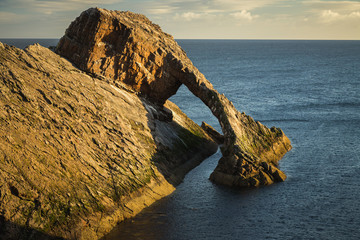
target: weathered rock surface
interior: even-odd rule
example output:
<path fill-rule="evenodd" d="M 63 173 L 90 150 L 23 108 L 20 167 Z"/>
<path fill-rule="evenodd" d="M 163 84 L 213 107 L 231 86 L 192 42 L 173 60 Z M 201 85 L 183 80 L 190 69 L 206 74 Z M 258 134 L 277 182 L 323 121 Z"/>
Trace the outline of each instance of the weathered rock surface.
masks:
<path fill-rule="evenodd" d="M 128 12 L 112 11 L 96 8 L 91 8 L 80 15 L 69 27 L 57 47 L 57 52 L 68 59 L 84 71 L 102 75 L 113 79 L 114 83 L 124 82 L 151 100 L 161 105 L 167 99 L 176 92 L 181 84 L 185 84 L 192 93 L 203 101 L 220 123 L 225 139 L 221 150 L 223 155 L 217 167 L 209 178 L 215 182 L 231 186 L 248 187 L 270 184 L 277 181 L 283 181 L 287 176 L 276 167 L 278 161 L 291 147 L 290 141 L 280 129 L 276 128 L 270 129 L 243 113 L 239 112 L 225 96 L 218 93 L 207 79 L 198 70 L 187 57 L 185 53 L 170 35 L 163 33 L 159 27 L 148 20 L 145 16 Z"/>
<path fill-rule="evenodd" d="M 81 14 L 69 27 L 57 46 L 57 53 L 65 57 L 81 69 L 85 71 L 105 76 L 114 80 L 114 85 L 119 82 L 123 82 L 132 87 L 135 91 L 140 92 L 151 98 L 152 100 L 162 104 L 171 96 L 175 94 L 181 84 L 178 79 L 180 73 L 177 66 L 171 63 L 177 55 L 182 54 L 181 59 L 187 59 L 185 54 L 170 35 L 163 33 L 158 25 L 152 24 L 145 16 L 130 12 L 110 11 L 98 8 L 91 8 Z"/>
<path fill-rule="evenodd" d="M 216 150 L 217 146 L 208 134 L 188 118 L 173 104 L 167 100 L 183 84 L 209 108 L 219 121 L 224 135 L 224 142 L 221 149 L 223 156 L 210 178 L 217 183 L 240 187 L 252 187 L 285 180 L 286 176 L 276 167 L 278 161 L 291 147 L 289 140 L 280 129 L 267 127 L 238 111 L 226 97 L 218 93 L 207 79 L 193 65 L 184 52 L 171 36 L 161 31 L 160 27 L 150 22 L 144 15 L 93 8 L 84 12 L 69 27 L 56 49 L 57 53 L 69 59 L 71 63 L 48 49 L 35 44 L 24 50 L 0 44 L 0 236 L 18 239 L 42 239 L 58 237 L 70 239 L 97 239 L 110 230 L 117 222 L 134 215 L 156 200 L 171 193 L 187 171 Z"/>
<path fill-rule="evenodd" d="M 223 144 L 225 139 L 224 136 L 217 131 L 210 125 L 203 121 L 201 125 L 201 128 L 219 144 Z"/>
<path fill-rule="evenodd" d="M 23 50 L 0 43 L 0 239 L 51 239 L 55 237 L 70 239 L 97 239 L 112 229 L 119 221 L 132 216 L 158 199 L 172 192 L 175 184 L 180 182 L 185 173 L 198 164 L 205 158 L 216 151 L 217 146 L 200 127 L 189 119 L 172 103 L 167 101 L 164 107 L 156 105 L 139 96 L 122 83 L 113 84 L 113 80 L 103 77 L 90 76 L 76 68 L 68 61 L 46 48 L 34 44 Z"/>

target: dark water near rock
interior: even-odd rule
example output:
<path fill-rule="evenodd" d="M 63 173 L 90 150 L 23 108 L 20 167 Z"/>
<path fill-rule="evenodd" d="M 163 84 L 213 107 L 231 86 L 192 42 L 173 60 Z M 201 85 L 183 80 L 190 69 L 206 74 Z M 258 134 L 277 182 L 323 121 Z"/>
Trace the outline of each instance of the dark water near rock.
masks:
<path fill-rule="evenodd" d="M 173 194 L 150 207 L 137 217 L 119 225 L 106 239 L 169 239 L 173 240 L 196 239 L 360 239 L 360 45 L 360 41 L 249 41 L 181 40 L 179 42 L 195 65 L 213 84 L 218 91 L 225 94 L 234 104 L 238 110 L 243 111 L 270 127 L 274 125 L 282 128 L 292 142 L 293 148 L 280 163 L 280 167 L 288 176 L 286 182 L 256 189 L 243 191 L 230 189 L 212 184 L 208 179 L 221 155 L 216 153 L 187 175 L 184 181 Z M 184 87 L 171 99 L 198 124 L 204 120 L 220 129 L 219 125 L 208 109 Z"/>
<path fill-rule="evenodd" d="M 222 155 L 218 153 L 209 158 L 187 175 L 184 181 L 173 194 L 161 200 L 145 210 L 135 218 L 122 223 L 107 236 L 106 240 L 125 239 L 168 239 L 172 240 L 199 239 L 360 239 L 360 71 L 360 41 L 300 41 L 214 40 L 178 40 L 195 65 L 213 84 L 218 91 L 225 94 L 234 104 L 238 110 L 243 111 L 270 127 L 274 125 L 282 128 L 292 142 L 293 148 L 280 163 L 280 168 L 289 176 L 285 182 L 257 189 L 245 190 L 236 190 L 214 185 L 207 179 Z M 183 86 L 172 99 L 186 113 L 196 122 L 207 121 L 219 130 L 219 125 L 208 109 Z"/>

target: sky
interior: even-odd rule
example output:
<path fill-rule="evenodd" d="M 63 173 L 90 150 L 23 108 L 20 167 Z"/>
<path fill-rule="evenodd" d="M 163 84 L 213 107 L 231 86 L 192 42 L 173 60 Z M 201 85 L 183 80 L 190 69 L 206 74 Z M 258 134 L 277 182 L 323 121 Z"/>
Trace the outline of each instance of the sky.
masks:
<path fill-rule="evenodd" d="M 0 38 L 59 38 L 64 35 L 66 29 L 73 20 L 85 10 L 91 7 L 99 7 L 114 10 L 130 11 L 147 15 L 150 20 L 159 25 L 166 32 L 171 34 L 177 39 L 309 39 L 360 40 L 360 0 L 349 0 L 345 1 L 333 0 L 181 0 L 79 0 L 0 0 Z"/>

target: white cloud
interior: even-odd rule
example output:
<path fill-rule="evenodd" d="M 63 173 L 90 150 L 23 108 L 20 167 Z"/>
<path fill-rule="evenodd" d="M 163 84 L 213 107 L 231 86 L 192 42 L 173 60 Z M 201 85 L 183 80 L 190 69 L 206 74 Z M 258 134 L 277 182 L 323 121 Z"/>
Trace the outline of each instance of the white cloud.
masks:
<path fill-rule="evenodd" d="M 197 19 L 202 18 L 205 14 L 190 12 L 186 12 L 181 14 L 176 14 L 174 18 L 177 20 L 181 20 L 190 21 Z"/>
<path fill-rule="evenodd" d="M 360 11 L 353 12 L 345 14 L 341 14 L 337 12 L 330 10 L 323 10 L 320 15 L 320 19 L 324 22 L 327 23 L 331 23 L 340 21 L 351 20 L 360 20 Z"/>
<path fill-rule="evenodd" d="M 0 23 L 4 23 L 8 24 L 9 23 L 13 23 L 18 22 L 24 18 L 24 16 L 14 13 L 10 12 L 6 12 L 0 11 Z"/>
<path fill-rule="evenodd" d="M 338 19 L 342 16 L 339 13 L 335 12 L 334 12 L 331 10 L 324 10 L 323 12 L 322 10 L 321 17 L 322 18 L 327 21 L 333 21 Z"/>
<path fill-rule="evenodd" d="M 55 36 L 62 33 L 69 23 L 83 11 L 90 7 L 98 6 L 104 8 L 116 10 L 128 10 L 147 15 L 150 19 L 154 20 L 167 31 L 178 37 L 189 38 L 195 37 L 200 38 L 240 38 L 327 38 L 334 38 L 334 33 L 338 34 L 340 38 L 359 39 L 360 13 L 360 0 L 355 1 L 349 0 L 299 0 L 293 1 L 287 0 L 162 0 L 37 0 L 0 0 L 0 21 L 1 25 L 0 34 L 7 37 L 20 35 L 18 29 L 23 29 L 23 36 L 36 37 L 34 31 L 41 27 L 41 36 L 45 36 L 45 32 L 50 36 Z M 25 23 L 31 22 L 31 27 L 25 28 Z"/>
<path fill-rule="evenodd" d="M 251 0 L 181 0 L 171 0 L 167 1 L 154 0 L 146 4 L 153 5 L 144 10 L 150 14 L 165 15 L 174 14 L 174 20 L 178 20 L 191 21 L 199 19 L 220 18 L 226 15 L 230 15 L 235 18 L 239 20 L 244 20 L 251 21 L 254 19 L 260 17 L 257 15 L 253 15 L 250 10 L 263 7 L 284 1 L 286 0 L 259 0 L 255 1 Z"/>
<path fill-rule="evenodd" d="M 167 7 L 157 7 L 153 8 L 150 8 L 146 9 L 146 13 L 147 12 L 151 14 L 160 15 L 165 14 L 169 14 L 176 10 L 176 8 L 172 7 L 173 8 Z"/>
<path fill-rule="evenodd" d="M 316 12 L 320 10 L 331 10 L 337 12 L 353 12 L 360 11 L 360 2 L 358 1 L 332 1 L 326 0 L 328 1 L 310 0 L 306 0 L 308 1 L 303 1 L 303 4 L 308 7 L 309 7 L 309 11 Z"/>
<path fill-rule="evenodd" d="M 54 3 L 60 3 L 66 5 L 74 5 L 91 4 L 95 4 L 93 5 L 102 4 L 110 4 L 118 2 L 121 2 L 121 0 L 102 0 L 101 3 L 97 0 L 22 0 L 22 1 L 38 3 L 42 3 L 50 5 Z"/>
<path fill-rule="evenodd" d="M 324 24 L 332 24 L 337 23 L 348 24 L 346 27 L 344 24 L 344 28 L 348 28 L 350 25 L 353 26 L 360 25 L 360 1 L 341 1 L 319 0 L 307 0 L 302 2 L 306 9 L 307 14 L 309 14 L 310 18 L 319 23 Z"/>
<path fill-rule="evenodd" d="M 360 11 L 356 11 L 358 12 L 353 12 L 348 15 L 349 18 L 360 18 Z"/>
<path fill-rule="evenodd" d="M 237 11 L 240 12 L 243 10 L 249 11 L 255 9 L 265 7 L 287 1 L 287 0 L 227 0 L 170 0 L 166 1 L 158 0 L 153 0 L 151 1 L 142 3 L 143 9 L 146 12 L 153 14 L 178 14 L 193 12 L 191 13 L 204 14 L 215 14 L 228 13 Z"/>
<path fill-rule="evenodd" d="M 285 2 L 285 0 L 255 0 L 257 1 L 251 0 L 212 0 L 213 5 L 215 9 L 221 9 L 225 11 L 233 11 L 250 10 L 258 8 L 261 8 L 270 5 L 276 4 L 280 2 Z"/>
<path fill-rule="evenodd" d="M 237 19 L 244 20 L 252 21 L 254 18 L 258 18 L 260 16 L 256 15 L 252 15 L 251 12 L 249 12 L 245 10 L 240 10 L 242 11 L 230 14 L 232 16 Z"/>
<path fill-rule="evenodd" d="M 11 1 L 4 2 L 4 8 L 14 8 L 18 10 L 20 9 L 24 9 L 28 11 L 30 10 L 36 12 L 44 13 L 48 15 L 56 12 L 69 11 L 74 11 L 78 10 L 81 11 L 86 9 L 86 8 L 98 6 L 99 4 L 103 5 L 119 3 L 124 0 L 104 0 L 100 2 L 95 0 L 13 0 Z"/>

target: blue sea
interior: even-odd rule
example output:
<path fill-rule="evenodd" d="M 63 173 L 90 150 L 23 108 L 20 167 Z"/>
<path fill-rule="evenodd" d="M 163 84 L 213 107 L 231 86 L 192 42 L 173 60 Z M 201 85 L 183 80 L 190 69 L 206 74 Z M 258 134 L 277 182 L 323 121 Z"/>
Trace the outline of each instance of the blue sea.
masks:
<path fill-rule="evenodd" d="M 292 142 L 293 148 L 280 162 L 280 168 L 289 176 L 285 182 L 255 189 L 238 190 L 212 184 L 208 179 L 221 156 L 219 152 L 205 160 L 201 165 L 190 172 L 174 193 L 157 202 L 132 219 L 122 223 L 103 239 L 108 240 L 122 239 L 171 240 L 202 239 L 332 239 L 360 239 L 360 41 L 260 40 L 177 40 L 188 56 L 220 93 L 224 93 L 234 104 L 239 111 L 244 112 L 268 126 L 281 127 Z M 194 97 L 185 87 L 181 87 L 176 95 L 171 98 L 189 117 L 199 124 L 204 120 L 219 130 L 219 124 L 202 102 Z"/>

